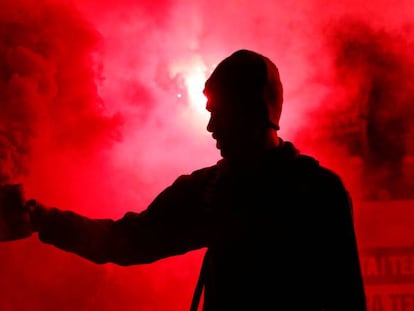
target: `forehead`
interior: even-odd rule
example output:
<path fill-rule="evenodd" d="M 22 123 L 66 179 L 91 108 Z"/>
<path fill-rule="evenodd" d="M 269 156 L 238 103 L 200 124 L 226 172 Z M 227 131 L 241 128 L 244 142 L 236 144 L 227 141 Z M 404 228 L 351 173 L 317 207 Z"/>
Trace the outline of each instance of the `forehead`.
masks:
<path fill-rule="evenodd" d="M 235 104 L 237 96 L 221 89 L 221 87 L 214 87 L 206 85 L 203 92 L 207 99 L 206 105 L 206 109 L 211 112 L 212 110 L 216 111 L 220 110 L 220 111 L 232 109 Z"/>

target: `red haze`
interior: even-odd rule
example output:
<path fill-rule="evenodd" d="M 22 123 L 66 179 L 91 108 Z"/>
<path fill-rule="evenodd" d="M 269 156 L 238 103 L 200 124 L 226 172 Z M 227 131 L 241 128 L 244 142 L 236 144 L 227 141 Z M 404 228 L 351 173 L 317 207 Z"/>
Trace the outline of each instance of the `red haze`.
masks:
<path fill-rule="evenodd" d="M 345 148 L 330 138 L 329 112 L 341 111 L 359 84 L 344 84 L 338 78 L 340 72 L 347 72 L 350 64 L 334 62 L 342 56 L 343 43 L 359 39 L 358 34 L 349 33 L 344 19 L 359 20 L 375 33 L 380 28 L 387 34 L 374 42 L 389 48 L 395 36 L 411 45 L 410 21 L 414 8 L 410 1 L 376 1 L 370 4 L 352 0 L 339 3 L 316 0 L 302 1 L 210 1 L 170 0 L 157 1 L 107 0 L 3 0 L 0 4 L 0 181 L 24 181 L 28 195 L 61 208 L 73 210 L 92 217 L 119 217 L 128 210 L 141 211 L 162 188 L 172 182 L 177 175 L 214 162 L 219 158 L 213 141 L 205 129 L 208 116 L 204 111 L 204 99 L 200 95 L 203 81 L 218 62 L 235 49 L 246 48 L 257 50 L 271 57 L 279 67 L 285 87 L 285 106 L 281 124 L 281 136 L 289 140 L 297 140 L 300 148 L 320 157 L 323 163 L 331 165 L 341 173 L 354 191 L 358 192 L 357 175 L 345 169 L 355 158 Z M 89 310 L 182 310 L 188 308 L 195 283 L 203 250 L 184 256 L 164 260 L 151 265 L 123 268 L 111 265 L 98 266 L 40 243 L 36 237 L 16 242 L 0 244 L 0 310 L 24 310 Z M 404 67 L 407 58 L 405 53 L 399 64 Z"/>

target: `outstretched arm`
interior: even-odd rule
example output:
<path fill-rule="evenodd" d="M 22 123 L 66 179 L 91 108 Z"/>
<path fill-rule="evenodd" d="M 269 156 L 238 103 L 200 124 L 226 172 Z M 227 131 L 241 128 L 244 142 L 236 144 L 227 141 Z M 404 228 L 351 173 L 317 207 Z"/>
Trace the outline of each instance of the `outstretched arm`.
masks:
<path fill-rule="evenodd" d="M 149 263 L 159 259 L 183 253 L 204 246 L 206 241 L 203 226 L 205 220 L 200 213 L 200 197 L 197 193 L 197 187 L 185 176 L 180 178 L 172 185 L 164 190 L 150 205 L 145 211 L 139 213 L 129 212 L 119 220 L 105 219 L 92 219 L 70 211 L 63 211 L 56 208 L 48 208 L 34 201 L 28 201 L 33 231 L 38 232 L 39 237 L 43 242 L 51 244 L 63 250 L 77 254 L 96 263 L 104 263 L 111 262 L 121 265 L 127 265 Z"/>

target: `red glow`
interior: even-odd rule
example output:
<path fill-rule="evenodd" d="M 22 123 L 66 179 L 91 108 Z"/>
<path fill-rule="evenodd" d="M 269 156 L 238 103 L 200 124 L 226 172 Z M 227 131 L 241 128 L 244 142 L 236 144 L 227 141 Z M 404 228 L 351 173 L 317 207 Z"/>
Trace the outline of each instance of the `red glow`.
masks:
<path fill-rule="evenodd" d="M 362 4 L 358 0 L 334 1 L 241 1 L 204 0 L 200 1 L 154 0 L 143 1 L 121 0 L 7 0 L 0 3 L 0 180 L 23 180 L 28 196 L 34 196 L 45 203 L 76 211 L 92 217 L 119 217 L 128 210 L 142 211 L 160 190 L 171 183 L 178 175 L 215 162 L 219 156 L 214 143 L 206 129 L 208 115 L 202 90 L 204 81 L 216 64 L 235 49 L 244 48 L 256 50 L 269 56 L 279 67 L 285 90 L 285 103 L 280 135 L 287 140 L 297 141 L 299 148 L 315 155 L 341 173 L 355 195 L 359 192 L 359 172 L 348 167 L 359 167 L 359 162 L 334 141 L 327 139 L 330 129 L 320 126 L 331 120 L 324 117 L 327 100 L 336 112 L 343 108 L 359 84 L 341 84 L 337 79 L 338 69 L 330 61 L 339 53 L 327 45 L 328 27 L 340 28 L 343 16 L 361 19 L 371 27 L 400 35 L 410 45 L 414 36 L 410 32 L 414 7 L 411 0 L 400 0 L 397 4 L 382 0 Z M 180 257 L 172 258 L 147 266 L 123 268 L 110 265 L 96 266 L 79 258 L 43 245 L 34 237 L 23 241 L 0 244 L 0 310 L 54 310 L 124 310 L 182 310 L 188 308 L 201 261 L 202 250 Z M 410 144 L 406 163 L 412 163 L 414 149 Z M 366 227 L 358 227 L 362 235 L 370 229 Z M 406 291 L 414 291 L 411 283 Z"/>

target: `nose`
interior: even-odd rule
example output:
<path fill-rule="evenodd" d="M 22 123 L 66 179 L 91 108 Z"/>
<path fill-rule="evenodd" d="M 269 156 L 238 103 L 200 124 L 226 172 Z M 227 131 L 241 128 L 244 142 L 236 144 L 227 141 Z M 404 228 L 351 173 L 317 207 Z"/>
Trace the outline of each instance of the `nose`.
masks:
<path fill-rule="evenodd" d="M 212 117 L 210 116 L 209 120 L 207 124 L 207 128 L 206 126 L 208 132 L 212 133 L 214 130 L 214 125 Z"/>

